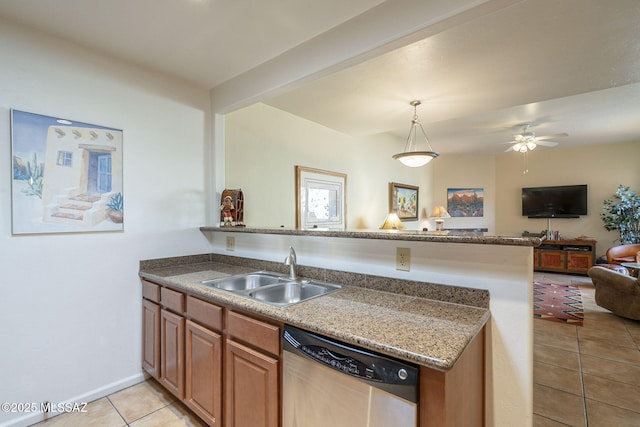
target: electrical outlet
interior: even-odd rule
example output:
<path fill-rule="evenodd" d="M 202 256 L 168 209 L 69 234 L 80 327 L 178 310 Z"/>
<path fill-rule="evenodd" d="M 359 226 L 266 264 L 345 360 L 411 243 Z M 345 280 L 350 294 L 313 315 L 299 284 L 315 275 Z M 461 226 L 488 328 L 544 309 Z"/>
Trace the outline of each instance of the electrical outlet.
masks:
<path fill-rule="evenodd" d="M 235 249 L 235 237 L 231 236 L 227 236 L 226 239 L 226 250 L 229 251 L 234 251 Z"/>
<path fill-rule="evenodd" d="M 396 270 L 405 271 L 410 271 L 410 248 L 402 248 L 398 247 L 396 250 Z"/>

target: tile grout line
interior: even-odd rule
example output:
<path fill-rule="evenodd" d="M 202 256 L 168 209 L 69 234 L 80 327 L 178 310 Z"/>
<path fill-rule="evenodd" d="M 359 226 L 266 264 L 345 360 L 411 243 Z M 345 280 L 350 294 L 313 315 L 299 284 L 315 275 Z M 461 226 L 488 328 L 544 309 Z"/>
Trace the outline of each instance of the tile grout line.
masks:
<path fill-rule="evenodd" d="M 129 423 L 125 420 L 123 416 L 115 405 L 112 401 L 110 397 L 111 397 L 111 395 L 107 395 L 109 396 L 106 396 L 108 401 L 121 418 L 124 423 L 125 423 L 125 427 L 129 427 Z M 116 393 L 112 393 L 112 395 L 114 394 Z"/>
<path fill-rule="evenodd" d="M 585 427 L 589 426 L 586 397 L 586 390 L 584 380 L 583 364 L 582 359 L 581 343 L 579 331 L 576 326 L 576 338 L 578 353 L 578 362 L 582 392 L 582 397 L 584 420 Z M 582 328 L 584 325 L 586 315 L 584 307 L 584 293 L 582 288 L 578 285 L 577 285 L 580 290 L 581 296 L 581 302 L 583 313 L 583 323 Z"/>
<path fill-rule="evenodd" d="M 589 425 L 587 409 L 586 394 L 584 379 L 583 367 L 582 360 L 582 355 L 580 343 L 579 333 L 576 328 L 576 336 L 578 352 L 578 365 L 580 374 L 580 378 L 582 391 L 582 399 L 583 409 L 584 423 L 586 427 L 590 426 Z"/>

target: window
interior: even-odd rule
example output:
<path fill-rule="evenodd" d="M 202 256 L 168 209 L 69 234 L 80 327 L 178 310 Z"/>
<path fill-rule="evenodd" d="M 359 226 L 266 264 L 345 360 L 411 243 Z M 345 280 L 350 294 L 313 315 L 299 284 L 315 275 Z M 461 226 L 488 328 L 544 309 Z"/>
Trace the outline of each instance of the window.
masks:
<path fill-rule="evenodd" d="M 58 151 L 57 156 L 57 160 L 56 164 L 59 166 L 72 167 L 73 155 L 73 153 L 68 151 Z"/>

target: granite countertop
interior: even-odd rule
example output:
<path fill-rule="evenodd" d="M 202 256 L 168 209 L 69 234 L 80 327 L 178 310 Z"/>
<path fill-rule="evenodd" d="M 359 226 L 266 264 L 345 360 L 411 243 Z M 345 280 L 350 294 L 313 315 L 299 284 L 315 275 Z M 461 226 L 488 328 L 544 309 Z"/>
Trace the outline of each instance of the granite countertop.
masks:
<path fill-rule="evenodd" d="M 268 317 L 281 322 L 441 371 L 450 370 L 470 342 L 483 327 L 490 317 L 490 311 L 486 308 L 440 301 L 421 297 L 387 292 L 341 283 L 344 287 L 338 291 L 283 308 L 279 308 L 225 291 L 202 285 L 202 281 L 263 269 L 206 260 L 197 257 L 194 262 L 171 265 L 161 262 L 141 262 L 140 276 L 150 281 L 184 291 L 212 302 Z"/>
<path fill-rule="evenodd" d="M 202 232 L 225 232 L 305 236 L 351 238 L 406 241 L 484 244 L 518 246 L 539 246 L 542 240 L 537 237 L 520 237 L 487 235 L 483 232 L 458 230 L 445 230 L 444 232 L 432 231 L 404 230 L 346 230 L 348 231 L 321 229 L 262 228 L 256 227 L 199 227 Z"/>

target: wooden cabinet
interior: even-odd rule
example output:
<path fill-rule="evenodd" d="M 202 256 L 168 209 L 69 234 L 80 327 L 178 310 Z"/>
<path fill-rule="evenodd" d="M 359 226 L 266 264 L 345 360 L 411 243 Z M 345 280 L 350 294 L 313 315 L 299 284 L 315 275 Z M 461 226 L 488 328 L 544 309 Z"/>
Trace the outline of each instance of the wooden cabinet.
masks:
<path fill-rule="evenodd" d="M 143 328 L 142 367 L 192 410 L 210 426 L 222 425 L 222 366 L 223 344 L 222 329 L 223 325 L 222 308 L 177 291 L 148 282 L 143 280 Z"/>
<path fill-rule="evenodd" d="M 142 294 L 143 298 L 142 311 L 142 368 L 146 371 L 154 378 L 159 379 L 160 373 L 160 307 L 159 303 L 160 299 L 160 286 L 143 280 L 142 283 Z"/>
<path fill-rule="evenodd" d="M 187 314 L 185 344 L 186 364 L 185 404 L 210 425 L 222 425 L 222 354 L 223 348 L 222 325 L 222 308 L 188 295 L 187 300 Z"/>
<path fill-rule="evenodd" d="M 539 252 L 539 265 L 538 269 L 544 271 L 548 271 L 565 272 L 565 252 L 561 250 L 540 249 Z"/>
<path fill-rule="evenodd" d="M 222 336 L 187 319 L 186 328 L 186 373 L 185 404 L 210 425 L 216 425 L 217 420 L 221 419 L 222 387 Z"/>
<path fill-rule="evenodd" d="M 183 399 L 184 395 L 184 335 L 185 321 L 184 317 L 173 313 L 163 308 L 161 311 L 161 326 L 160 330 L 161 336 L 161 357 L 160 382 L 179 399 Z"/>
<path fill-rule="evenodd" d="M 234 312 L 229 311 L 227 317 L 227 329 L 228 337 L 226 342 L 225 365 L 225 427 L 278 427 L 280 418 L 279 389 L 279 379 L 280 365 L 279 361 L 280 349 L 280 327 Z"/>
<path fill-rule="evenodd" d="M 587 274 L 587 272 L 594 264 L 594 257 L 595 251 L 590 253 L 588 252 L 574 251 L 568 250 L 570 251 L 566 251 L 566 269 L 568 273 L 577 272 L 584 274 Z"/>
<path fill-rule="evenodd" d="M 227 340 L 225 359 L 226 373 L 226 398 L 225 427 L 277 427 L 279 418 L 278 381 L 279 369 L 278 360 L 267 355 L 231 340 Z"/>
<path fill-rule="evenodd" d="M 420 367 L 419 427 L 426 427 L 436 426 L 441 427 L 481 427 L 485 425 L 484 420 L 485 416 L 484 409 L 485 403 L 484 358 L 485 328 L 475 337 L 465 350 L 451 370 L 444 372 L 425 367 Z"/>
<path fill-rule="evenodd" d="M 142 367 L 174 394 L 209 426 L 242 427 L 278 427 L 282 421 L 281 406 L 282 393 L 281 388 L 282 359 L 280 323 L 247 315 L 223 308 L 175 290 L 143 281 L 143 334 Z M 482 426 L 484 419 L 484 329 L 474 339 L 450 371 L 442 372 L 424 367 L 420 368 L 419 426 Z M 571 268 L 581 268 L 591 255 L 568 249 L 562 251 L 563 262 L 570 258 Z M 541 263 L 546 253 L 542 251 L 536 255 Z M 578 252 L 575 257 L 567 257 L 568 252 Z M 548 253 L 548 260 L 552 260 L 554 255 Z"/>
<path fill-rule="evenodd" d="M 142 320 L 143 337 L 142 354 L 142 363 L 143 369 L 149 373 L 154 378 L 158 379 L 160 371 L 160 306 L 154 302 L 144 299 L 142 309 L 143 313 Z"/>
<path fill-rule="evenodd" d="M 575 274 L 587 274 L 588 270 L 595 264 L 596 241 L 592 240 L 546 240 L 538 247 L 534 249 L 534 270 Z"/>

